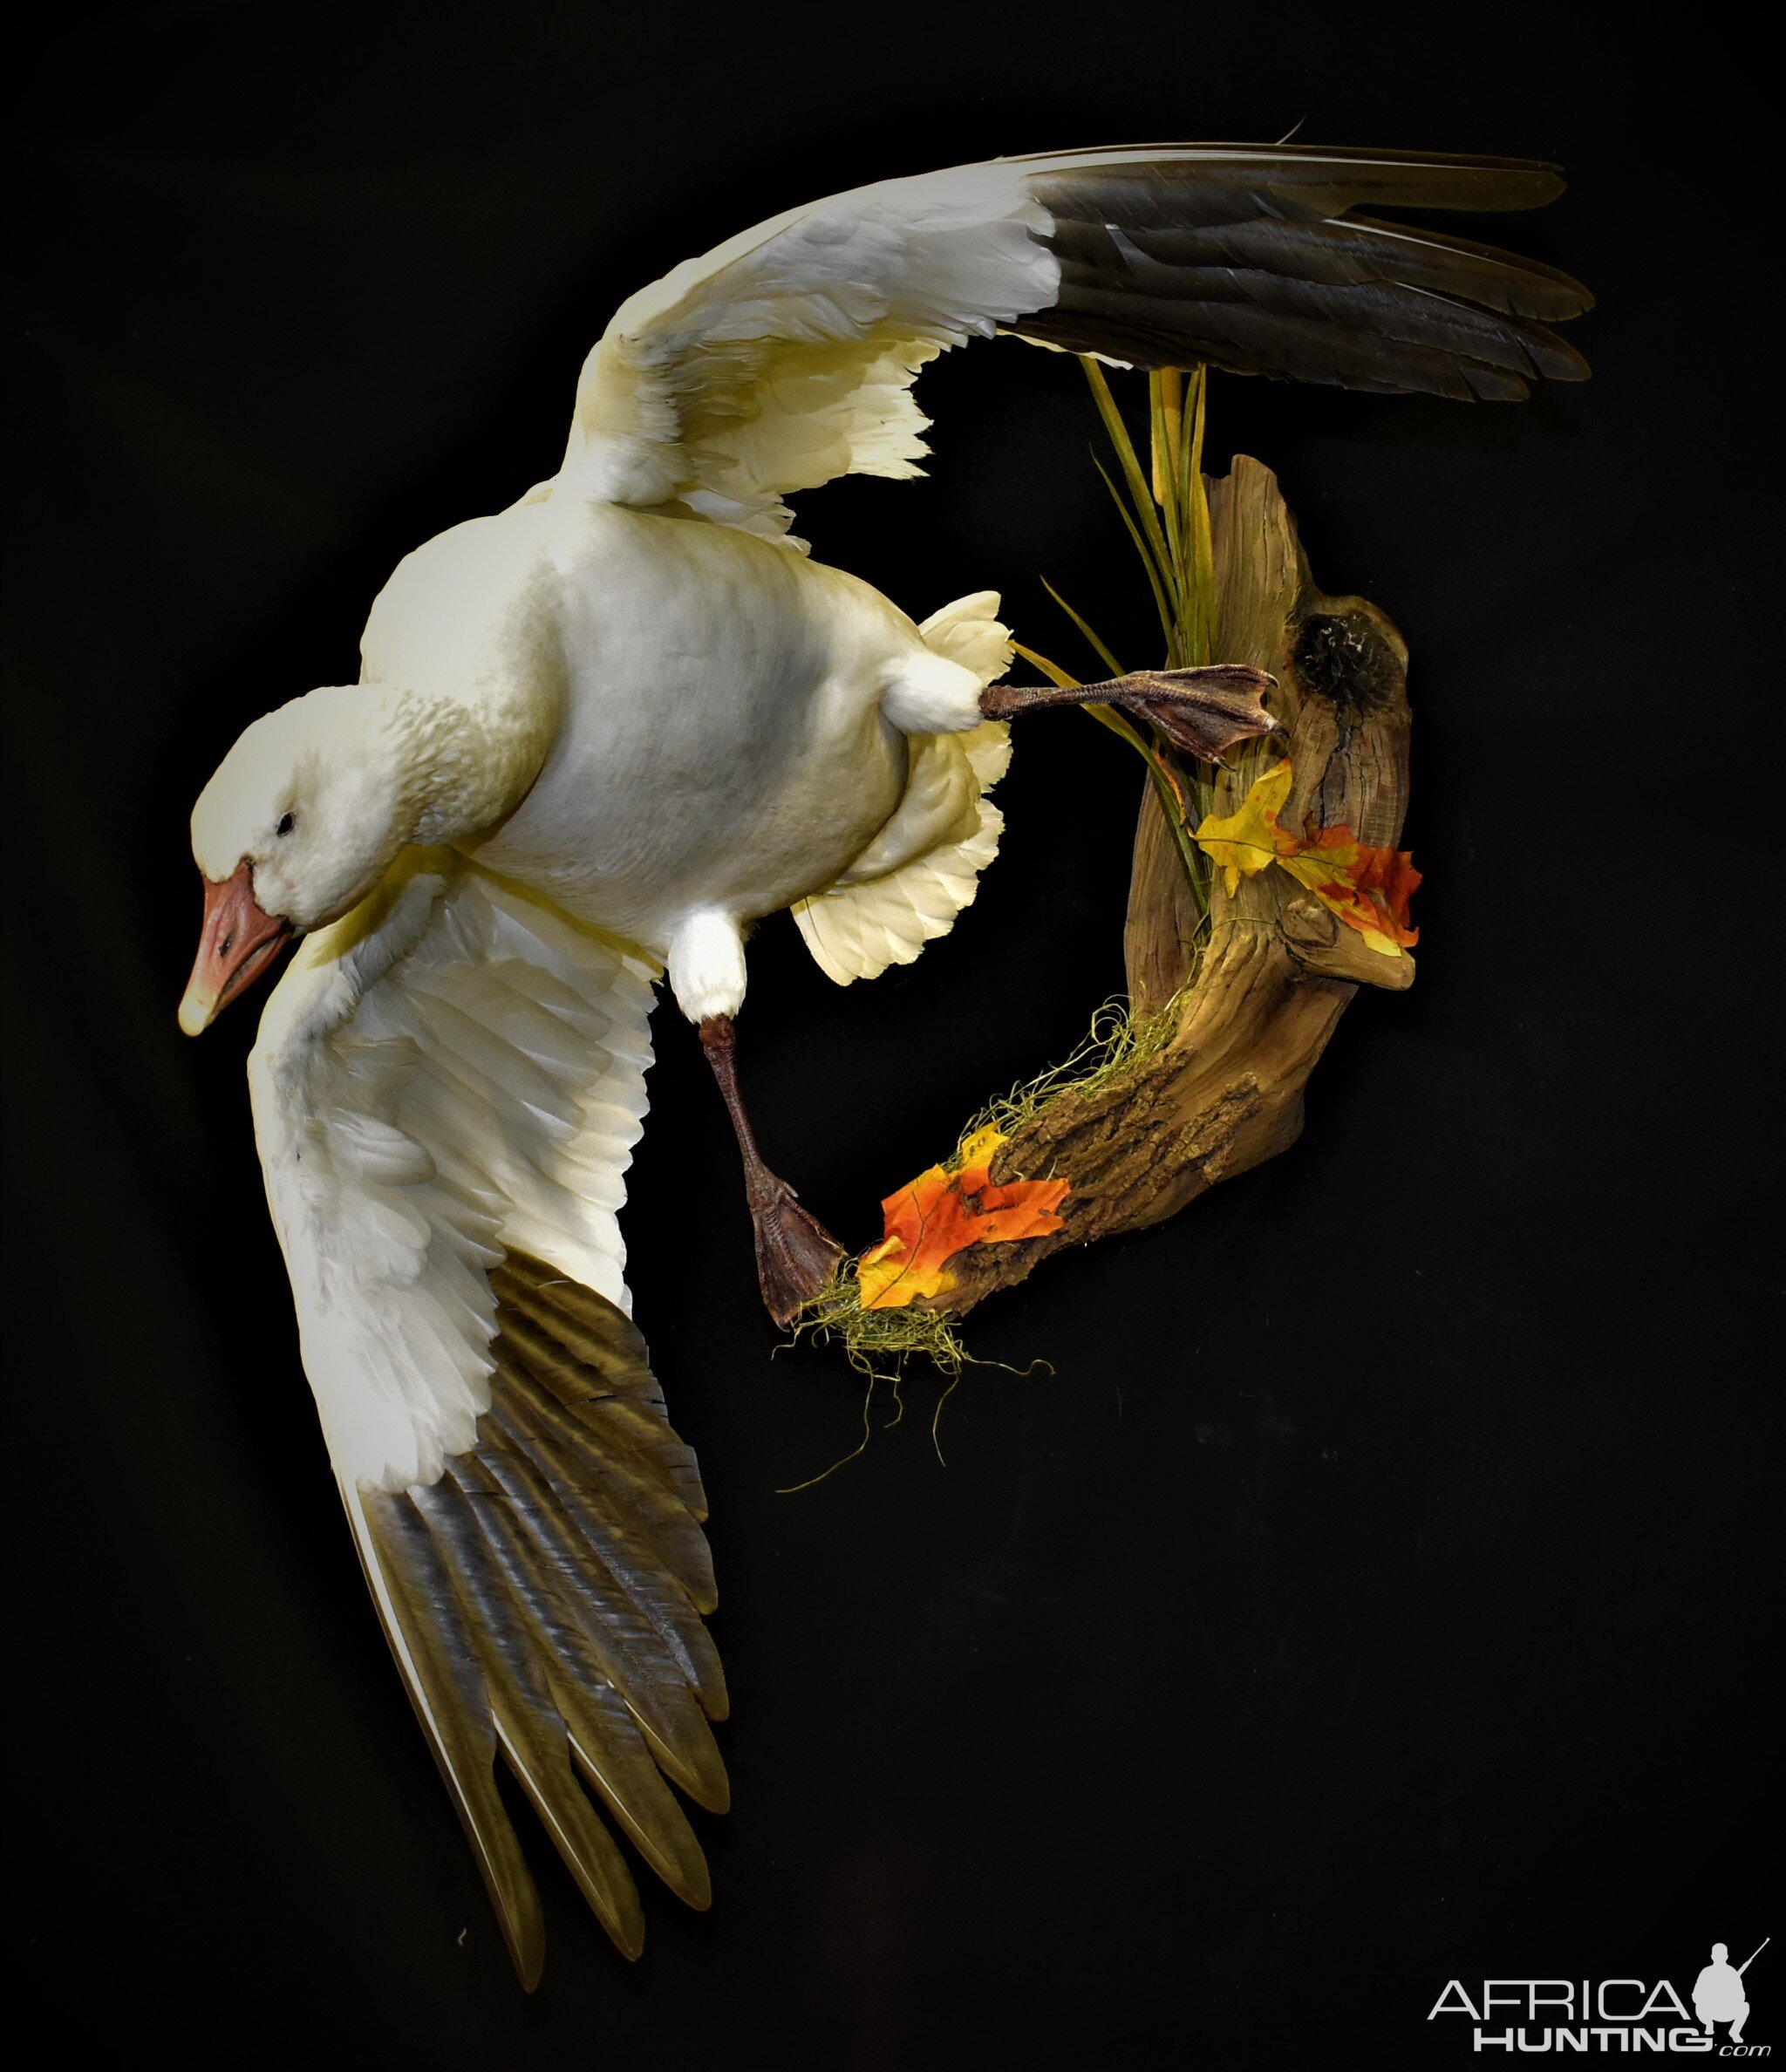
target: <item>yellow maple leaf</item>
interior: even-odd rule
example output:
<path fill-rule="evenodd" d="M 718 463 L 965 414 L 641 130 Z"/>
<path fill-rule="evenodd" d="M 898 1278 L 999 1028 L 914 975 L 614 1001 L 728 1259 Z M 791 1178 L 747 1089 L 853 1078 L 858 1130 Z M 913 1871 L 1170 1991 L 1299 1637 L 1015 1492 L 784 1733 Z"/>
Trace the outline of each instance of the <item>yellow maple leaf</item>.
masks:
<path fill-rule="evenodd" d="M 1296 836 L 1278 825 L 1276 816 L 1288 798 L 1292 775 L 1291 760 L 1283 758 L 1254 782 L 1238 809 L 1230 815 L 1207 814 L 1193 834 L 1197 845 L 1224 870 L 1225 889 L 1230 898 L 1237 892 L 1241 876 L 1252 876 L 1299 846 Z"/>

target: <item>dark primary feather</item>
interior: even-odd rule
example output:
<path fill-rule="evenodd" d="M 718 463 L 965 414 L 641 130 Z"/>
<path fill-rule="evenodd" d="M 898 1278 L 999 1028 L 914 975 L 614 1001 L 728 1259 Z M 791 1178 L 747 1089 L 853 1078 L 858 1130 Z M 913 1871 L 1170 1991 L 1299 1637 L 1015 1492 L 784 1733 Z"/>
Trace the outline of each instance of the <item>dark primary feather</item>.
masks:
<path fill-rule="evenodd" d="M 1387 392 L 1419 391 L 1468 399 L 1520 399 L 1534 378 L 1579 380 L 1589 371 L 1582 357 L 1546 327 L 1590 308 L 1588 291 L 1557 269 L 1443 231 L 1348 214 L 1360 204 L 1420 209 L 1506 210 L 1543 206 L 1563 188 L 1556 168 L 1529 161 L 1284 147 L 1134 147 L 1090 166 L 1067 163 L 1079 153 L 1027 159 L 1030 187 L 1055 220 L 1047 242 L 1061 262 L 1061 291 L 1053 308 L 1016 319 L 1010 329 L 1039 341 L 1149 366 L 1202 361 L 1225 370 Z"/>
<path fill-rule="evenodd" d="M 591 1907 L 619 1948 L 636 1957 L 644 1932 L 637 1894 L 624 1856 L 596 1809 L 597 1802 L 671 1889 L 696 1908 L 710 1901 L 706 1859 L 666 1776 L 706 1809 L 725 1810 L 728 1784 L 710 1725 L 727 1711 L 723 1672 L 701 1618 L 716 1602 L 702 1522 L 706 1506 L 693 1455 L 670 1428 L 640 1334 L 613 1305 L 539 1261 L 511 1251 L 491 1277 L 499 1301 L 493 1395 L 472 1451 L 455 1457 L 439 1482 L 396 1493 L 343 1489 L 390 1643 L 474 1850 L 519 1974 L 530 1987 L 540 1977 L 544 1940 L 537 1895 L 494 1782 L 499 1754 L 528 1798 Z"/>

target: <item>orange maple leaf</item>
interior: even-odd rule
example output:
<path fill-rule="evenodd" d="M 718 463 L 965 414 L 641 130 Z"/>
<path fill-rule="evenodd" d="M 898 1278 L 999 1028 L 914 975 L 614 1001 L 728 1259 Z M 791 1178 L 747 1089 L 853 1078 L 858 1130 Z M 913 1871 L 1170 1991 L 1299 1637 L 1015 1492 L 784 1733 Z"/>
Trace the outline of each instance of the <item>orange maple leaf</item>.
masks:
<path fill-rule="evenodd" d="M 1397 956 L 1418 942 L 1418 930 L 1410 924 L 1408 900 L 1422 880 L 1408 853 L 1359 843 L 1349 828 L 1342 825 L 1313 831 L 1295 852 L 1276 860 L 1343 921 L 1365 936 L 1367 945 L 1384 955 Z"/>
<path fill-rule="evenodd" d="M 896 1308 L 945 1292 L 956 1284 L 945 1263 L 971 1244 L 1009 1241 L 1052 1232 L 1062 1226 L 1057 1210 L 1072 1186 L 1067 1179 L 992 1183 L 990 1162 L 1005 1136 L 991 1127 L 966 1140 L 951 1166 L 935 1165 L 883 1201 L 885 1237 L 862 1257 L 858 1268 L 858 1289 L 862 1308 Z"/>
<path fill-rule="evenodd" d="M 1367 947 L 1388 956 L 1399 956 L 1419 939 L 1409 921 L 1408 899 L 1422 880 L 1407 852 L 1361 844 L 1350 827 L 1343 824 L 1317 828 L 1309 821 L 1300 839 L 1280 826 L 1276 814 L 1289 795 L 1292 771 L 1289 760 L 1278 761 L 1252 785 L 1237 812 L 1229 816 L 1206 816 L 1193 835 L 1208 855 L 1224 869 L 1230 897 L 1242 875 L 1252 875 L 1273 864 L 1287 871 L 1348 925 L 1364 935 Z"/>
<path fill-rule="evenodd" d="M 1410 924 L 1408 901 L 1423 876 L 1412 863 L 1411 854 L 1389 848 L 1360 848 L 1360 865 L 1353 875 L 1353 900 L 1346 906 L 1333 905 L 1340 917 L 1364 933 L 1368 946 L 1392 956 L 1418 943 L 1419 930 Z"/>

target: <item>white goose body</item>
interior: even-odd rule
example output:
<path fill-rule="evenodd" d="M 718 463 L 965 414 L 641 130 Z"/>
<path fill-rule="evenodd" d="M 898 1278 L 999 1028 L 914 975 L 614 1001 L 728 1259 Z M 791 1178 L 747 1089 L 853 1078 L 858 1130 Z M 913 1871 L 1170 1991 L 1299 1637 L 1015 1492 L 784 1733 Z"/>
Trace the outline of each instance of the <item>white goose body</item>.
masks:
<path fill-rule="evenodd" d="M 568 912 L 665 960 L 692 915 L 746 924 L 829 885 L 869 846 L 899 807 L 911 771 L 907 733 L 916 725 L 977 728 L 981 678 L 935 653 L 913 622 L 862 582 L 734 528 L 591 502 L 562 490 L 452 529 L 406 557 L 376 603 L 362 644 L 365 680 L 460 701 L 482 726 L 528 740 L 542 749 L 524 798 L 491 828 L 460 830 L 455 843 L 482 863 L 549 896 Z M 941 822 L 911 829 L 908 848 L 920 849 L 960 820 L 960 799 Z"/>
<path fill-rule="evenodd" d="M 1561 191 L 1553 169 L 1521 161 L 1282 147 L 1162 146 L 1040 155 L 887 182 L 798 208 L 684 264 L 624 303 L 583 366 L 562 471 L 508 510 L 446 531 L 400 564 L 370 615 L 359 685 L 317 690 L 249 726 L 202 794 L 192 820 L 206 918 L 181 1024 L 194 1034 L 299 935 L 249 1063 L 257 1142 L 325 1439 L 378 1612 L 525 1983 L 538 1979 L 544 1943 L 539 1902 L 493 1770 L 507 1766 L 618 1947 L 636 1956 L 644 1927 L 631 1868 L 596 1805 L 680 1898 L 705 1906 L 708 1871 L 676 1793 L 723 1810 L 728 1787 L 710 1725 L 726 1714 L 725 1679 L 702 1619 L 716 1603 L 695 1460 L 673 1434 L 629 1311 L 617 1213 L 644 1114 L 652 990 L 662 977 L 701 1032 L 739 1132 L 762 1278 L 806 1298 L 838 1251 L 757 1156 L 730 1061 L 750 923 L 788 905 L 820 966 L 842 984 L 909 960 L 953 924 L 997 849 L 1006 729 L 981 713 L 1025 710 L 1028 692 L 987 692 L 1012 652 L 989 592 L 916 624 L 866 584 L 805 559 L 785 498 L 849 472 L 911 476 L 925 450 L 912 384 L 940 351 L 1000 331 L 1128 365 L 1221 368 L 1382 390 L 1516 399 L 1536 376 L 1579 379 L 1585 366 L 1545 325 L 1589 306 L 1580 286 L 1547 267 L 1353 208 L 1527 208 Z M 1195 754 L 1267 727 L 1252 671 L 1253 687 L 1192 692 L 1160 677 L 1097 686 Z M 1207 740 L 1176 733 L 1161 690 L 1226 714 Z"/>

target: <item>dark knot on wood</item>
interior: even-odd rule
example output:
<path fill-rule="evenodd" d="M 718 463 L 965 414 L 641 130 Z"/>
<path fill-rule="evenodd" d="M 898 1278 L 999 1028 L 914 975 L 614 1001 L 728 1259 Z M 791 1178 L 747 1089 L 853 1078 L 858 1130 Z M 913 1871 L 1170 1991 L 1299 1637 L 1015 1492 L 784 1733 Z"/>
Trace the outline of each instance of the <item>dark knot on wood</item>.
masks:
<path fill-rule="evenodd" d="M 1402 670 L 1395 654 L 1372 619 L 1360 612 L 1333 613 L 1315 611 L 1302 617 L 1294 628 L 1294 667 L 1304 693 L 1326 701 L 1346 719 L 1353 722 L 1394 704 L 1402 692 Z"/>

